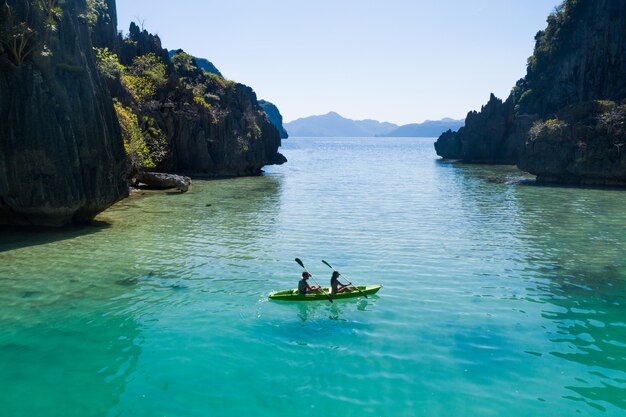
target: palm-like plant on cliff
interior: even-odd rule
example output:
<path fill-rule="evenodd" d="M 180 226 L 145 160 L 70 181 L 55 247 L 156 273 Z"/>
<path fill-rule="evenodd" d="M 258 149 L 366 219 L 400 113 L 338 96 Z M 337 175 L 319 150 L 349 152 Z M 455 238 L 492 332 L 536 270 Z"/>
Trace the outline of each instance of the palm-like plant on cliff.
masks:
<path fill-rule="evenodd" d="M 35 0 L 34 2 L 22 0 L 23 3 L 14 8 L 6 0 L 0 8 L 0 14 L 3 18 L 0 22 L 0 44 L 9 57 L 10 61 L 17 66 L 21 65 L 38 50 L 49 54 L 48 49 L 45 44 L 46 39 L 49 34 L 56 31 L 63 16 L 63 11 L 59 4 L 59 0 Z"/>
<path fill-rule="evenodd" d="M 2 10 L 5 17 L 4 21 L 0 24 L 0 42 L 7 53 L 10 59 L 15 65 L 19 66 L 34 52 L 37 47 L 35 40 L 36 32 L 31 26 L 27 24 L 28 18 L 24 21 L 20 21 L 16 18 L 15 11 L 6 1 L 2 6 Z"/>

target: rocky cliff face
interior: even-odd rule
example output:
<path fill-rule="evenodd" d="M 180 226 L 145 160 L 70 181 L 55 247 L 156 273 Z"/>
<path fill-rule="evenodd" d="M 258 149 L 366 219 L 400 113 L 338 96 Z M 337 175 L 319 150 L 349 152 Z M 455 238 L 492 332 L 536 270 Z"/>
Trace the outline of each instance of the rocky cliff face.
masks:
<path fill-rule="evenodd" d="M 488 103 L 478 112 L 469 112 L 466 118 L 465 125 L 456 133 L 449 131 L 443 134 L 435 145 L 437 153 L 451 159 L 461 159 L 466 161 L 488 163 L 515 163 L 517 156 L 517 140 L 514 146 L 510 131 L 514 116 L 513 112 L 512 99 L 504 103 L 492 94 Z"/>
<path fill-rule="evenodd" d="M 547 183 L 563 183 L 579 185 L 593 185 L 622 186 L 626 185 L 626 125 L 626 104 L 619 105 L 611 101 L 586 101 L 565 108 L 558 112 L 555 117 L 544 122 L 538 122 L 533 125 L 518 162 L 518 166 L 525 171 L 537 174 L 538 182 Z"/>
<path fill-rule="evenodd" d="M 259 104 L 264 111 L 267 115 L 271 123 L 275 126 L 278 131 L 281 138 L 285 139 L 289 137 L 288 133 L 283 126 L 283 118 L 278 108 L 274 104 L 264 100 L 259 100 Z"/>
<path fill-rule="evenodd" d="M 283 164 L 287 160 L 277 151 L 281 144 L 281 138 L 261 107 L 253 90 L 247 86 L 226 80 L 217 74 L 204 71 L 192 57 L 181 50 L 172 55 L 162 48 L 160 38 L 132 24 L 127 38 L 118 37 L 116 43 L 106 46 L 118 55 L 114 57 L 131 72 L 143 58 L 154 55 L 160 65 L 164 64 L 164 82 L 147 97 L 138 97 L 137 92 L 128 81 L 137 74 L 109 79 L 109 86 L 113 95 L 132 117 L 137 117 L 143 136 L 162 136 L 164 140 L 163 154 L 152 168 L 161 171 L 207 176 L 235 176 L 259 174 L 264 165 Z M 149 76 L 152 68 L 144 72 Z"/>
<path fill-rule="evenodd" d="M 73 222 L 85 222 L 128 194 L 125 176 L 127 168 L 124 149 L 110 94 L 96 67 L 86 15 L 89 11 L 84 0 L 66 0 L 62 2 L 37 2 L 33 0 L 6 0 L 0 13 L 0 218 L 0 224 L 45 225 L 59 226 Z"/>
<path fill-rule="evenodd" d="M 472 162 L 519 163 L 519 167 L 539 176 L 539 180 L 579 183 L 612 183 L 626 180 L 618 164 L 608 163 L 602 169 L 598 165 L 599 160 L 609 161 L 621 139 L 592 123 L 588 115 L 595 114 L 596 119 L 616 116 L 619 112 L 613 111 L 626 96 L 626 3 L 622 0 L 567 0 L 548 19 L 548 27 L 537 34 L 534 54 L 529 59 L 526 77 L 519 81 L 506 101 L 502 102 L 493 97 L 480 113 L 470 113 L 465 126 L 456 133 L 448 132 L 437 141 L 436 150 L 440 156 Z M 573 152 L 579 145 L 583 148 L 594 152 Z M 545 126 L 568 126 L 559 130 L 550 129 Z M 606 142 L 606 146 L 596 147 L 599 142 Z M 597 100 L 612 102 L 600 105 Z M 609 153 L 601 155 L 601 148 Z"/>

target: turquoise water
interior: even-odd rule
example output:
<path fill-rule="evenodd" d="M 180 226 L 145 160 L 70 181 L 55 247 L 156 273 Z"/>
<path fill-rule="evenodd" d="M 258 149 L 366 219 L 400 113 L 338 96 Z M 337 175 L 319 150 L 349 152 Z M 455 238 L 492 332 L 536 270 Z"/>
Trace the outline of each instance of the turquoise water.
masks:
<path fill-rule="evenodd" d="M 0 415 L 4 417 L 41 416 L 479 416 L 625 416 L 626 404 L 626 191 L 533 187 L 515 168 L 449 164 L 438 161 L 430 139 L 298 139 L 283 142 L 288 165 L 268 168 L 264 177 L 195 182 L 189 194 L 138 193 L 99 216 L 99 226 L 52 232 L 2 232 L 0 244 Z M 378 297 L 339 302 L 279 303 L 267 301 L 269 291 L 294 287 L 301 271 L 293 258 L 300 257 L 318 280 L 326 284 L 331 271 L 319 261 L 324 258 L 359 284 L 385 284 Z"/>

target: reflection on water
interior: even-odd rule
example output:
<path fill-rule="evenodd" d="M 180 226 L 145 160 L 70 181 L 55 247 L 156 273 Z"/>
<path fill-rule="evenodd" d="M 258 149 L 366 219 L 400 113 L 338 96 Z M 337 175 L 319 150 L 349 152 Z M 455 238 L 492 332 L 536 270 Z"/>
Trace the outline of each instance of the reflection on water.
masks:
<path fill-rule="evenodd" d="M 347 320 L 343 314 L 348 309 L 363 311 L 367 310 L 369 304 L 371 308 L 378 296 L 370 296 L 371 304 L 367 299 L 359 298 L 336 300 L 332 303 L 325 301 L 295 302 L 275 302 L 285 306 L 285 308 L 296 306 L 298 311 L 298 316 L 300 320 L 304 322 L 312 320 L 327 318 L 333 320 Z"/>

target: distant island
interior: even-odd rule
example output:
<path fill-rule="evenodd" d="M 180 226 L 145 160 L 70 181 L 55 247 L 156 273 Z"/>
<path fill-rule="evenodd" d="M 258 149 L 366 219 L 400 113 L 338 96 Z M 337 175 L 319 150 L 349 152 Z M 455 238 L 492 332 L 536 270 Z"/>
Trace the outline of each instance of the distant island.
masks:
<path fill-rule="evenodd" d="M 462 119 L 458 120 L 449 118 L 445 118 L 440 120 L 434 121 L 427 120 L 422 123 L 416 123 L 400 126 L 396 129 L 384 135 L 378 135 L 385 137 L 436 137 L 449 130 L 455 131 L 464 126 L 465 121 Z"/>
<path fill-rule="evenodd" d="M 450 129 L 456 130 L 463 126 L 464 120 L 443 119 L 439 121 L 428 121 L 418 124 L 410 124 L 401 126 L 387 122 L 380 122 L 372 119 L 360 120 L 354 120 L 346 118 L 332 111 L 324 115 L 304 117 L 283 125 L 292 137 L 435 137 Z"/>

